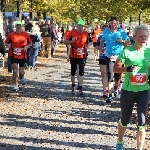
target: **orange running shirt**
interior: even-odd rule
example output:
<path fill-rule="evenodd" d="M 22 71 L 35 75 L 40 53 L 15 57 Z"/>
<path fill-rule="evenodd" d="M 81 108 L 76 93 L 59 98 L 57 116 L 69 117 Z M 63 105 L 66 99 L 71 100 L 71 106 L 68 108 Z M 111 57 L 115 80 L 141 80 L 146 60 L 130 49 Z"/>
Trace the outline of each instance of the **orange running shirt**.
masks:
<path fill-rule="evenodd" d="M 73 58 L 85 58 L 86 56 L 86 45 L 87 45 L 89 41 L 89 37 L 87 32 L 85 31 L 79 32 L 76 30 L 72 30 L 66 35 L 65 39 L 66 37 L 66 40 L 71 40 L 72 38 L 76 38 L 75 43 L 74 41 L 71 45 L 70 52 L 70 57 Z"/>
<path fill-rule="evenodd" d="M 9 44 L 10 42 L 11 44 L 11 46 L 10 53 L 9 53 L 11 56 L 11 49 L 19 48 L 23 48 L 30 43 L 32 43 L 32 39 L 31 39 L 29 34 L 25 32 L 18 33 L 14 32 L 10 32 L 12 33 L 9 33 L 7 39 L 6 37 L 5 43 Z M 21 50 L 21 53 L 20 51 L 19 55 L 13 54 L 13 51 L 12 54 L 13 56 L 14 55 L 14 57 L 19 59 L 23 59 L 26 54 L 27 53 L 23 50 Z"/>
<path fill-rule="evenodd" d="M 93 42 L 97 42 L 97 40 L 101 32 L 101 30 L 94 30 L 93 41 Z"/>
<path fill-rule="evenodd" d="M 10 32 L 12 33 L 8 34 L 8 36 L 5 41 L 5 43 L 10 43 L 11 41 L 12 48 L 24 48 L 28 43 L 32 43 L 32 39 L 31 39 L 29 34 L 25 32 L 18 33 L 14 32 Z"/>
<path fill-rule="evenodd" d="M 86 46 L 86 45 L 89 41 L 88 42 L 89 38 L 88 33 L 85 31 L 79 32 L 75 29 L 76 30 L 71 30 L 66 36 L 66 40 L 71 40 L 72 38 L 76 38 L 76 41 L 70 45 L 73 45 L 71 46 L 78 48 L 82 48 Z"/>

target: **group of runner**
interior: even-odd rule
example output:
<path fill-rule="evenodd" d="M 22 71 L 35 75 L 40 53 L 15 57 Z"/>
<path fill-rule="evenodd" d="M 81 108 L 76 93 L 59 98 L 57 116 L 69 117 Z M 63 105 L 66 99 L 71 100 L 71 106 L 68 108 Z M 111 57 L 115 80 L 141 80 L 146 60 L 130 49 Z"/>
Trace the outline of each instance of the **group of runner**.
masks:
<path fill-rule="evenodd" d="M 133 108 L 135 103 L 137 103 L 137 117 L 138 115 L 137 124 L 137 150 L 143 150 L 146 133 L 145 131 L 146 127 L 146 113 L 148 108 L 149 98 L 149 84 L 150 50 L 147 46 L 148 39 L 149 35 L 148 28 L 144 25 L 139 25 L 133 29 L 133 35 L 134 45 L 131 44 L 130 39 L 124 29 L 120 28 L 119 23 L 116 17 L 111 17 L 109 25 L 103 25 L 101 30 L 98 25 L 94 31 L 93 38 L 93 43 L 95 56 L 95 60 L 99 60 L 100 69 L 102 77 L 103 90 L 103 97 L 106 98 L 106 103 L 111 103 L 113 99 L 113 95 L 112 94 L 114 89 L 114 95 L 115 97 L 119 95 L 119 86 L 122 79 L 122 74 L 125 73 L 123 85 L 121 91 L 120 104 L 121 102 L 121 118 L 118 123 L 118 138 L 116 146 L 116 150 L 124 150 L 124 145 L 123 138 L 132 113 Z M 77 30 L 71 30 L 65 37 L 64 44 L 69 45 L 70 43 L 70 51 L 68 55 L 68 60 L 70 60 L 71 68 L 71 72 L 72 94 L 74 94 L 75 88 L 75 76 L 77 71 L 77 76 L 79 84 L 79 94 L 82 95 L 84 94 L 82 90 L 83 85 L 84 69 L 86 56 L 87 52 L 86 53 L 89 42 L 89 35 L 84 29 L 85 22 L 82 19 L 78 21 Z"/>
<path fill-rule="evenodd" d="M 120 100 L 121 106 L 121 118 L 118 124 L 118 138 L 116 148 L 116 150 L 123 150 L 124 146 L 123 137 L 126 130 L 126 127 L 129 122 L 132 112 L 135 101 L 137 104 L 137 114 L 138 118 L 137 122 L 137 149 L 142 150 L 144 144 L 146 133 L 145 134 L 146 124 L 146 113 L 148 108 L 149 98 L 149 83 L 150 75 L 149 77 L 150 57 L 150 48 L 147 47 L 149 32 L 147 27 L 143 25 L 136 26 L 133 32 L 134 45 L 130 45 L 130 39 L 125 31 L 119 27 L 118 21 L 116 17 L 111 17 L 109 25 L 103 25 L 101 30 L 98 25 L 93 40 L 97 39 L 96 44 L 93 42 L 95 55 L 99 61 L 100 69 L 102 77 L 103 91 L 104 89 L 103 96 L 106 100 L 107 103 L 111 103 L 113 99 L 112 93 L 114 88 L 114 96 L 118 96 L 119 83 L 122 77 L 121 74 L 125 73 L 123 85 L 122 87 Z M 84 20 L 80 19 L 77 24 L 76 29 L 71 30 L 66 33 L 64 42 L 66 45 L 70 45 L 68 49 L 68 56 L 67 60 L 70 61 L 71 67 L 71 93 L 75 95 L 75 77 L 77 73 L 79 95 L 84 95 L 83 89 L 84 69 L 87 56 L 87 49 L 89 45 L 89 36 L 88 32 L 84 28 L 85 24 Z M 15 22 L 16 31 L 9 34 L 5 42 L 7 47 L 9 48 L 12 54 L 13 79 L 15 84 L 12 90 L 16 91 L 19 89 L 18 80 L 24 82 L 24 65 L 27 54 L 27 49 L 31 47 L 32 43 L 32 40 L 28 33 L 24 32 L 22 29 L 22 24 L 19 20 Z"/>

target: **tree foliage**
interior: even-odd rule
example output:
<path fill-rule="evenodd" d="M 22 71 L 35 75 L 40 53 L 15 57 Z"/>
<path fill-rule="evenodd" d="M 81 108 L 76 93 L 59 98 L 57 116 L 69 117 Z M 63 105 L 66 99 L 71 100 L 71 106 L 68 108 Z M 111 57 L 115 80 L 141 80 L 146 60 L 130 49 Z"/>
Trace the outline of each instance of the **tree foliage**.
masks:
<path fill-rule="evenodd" d="M 145 21 L 149 18 L 150 0 L 137 0 L 139 1 L 131 0 L 123 0 L 125 1 L 119 0 L 69 0 L 19 0 L 21 2 L 20 5 L 20 10 L 24 12 L 32 12 L 36 13 L 38 10 L 41 14 L 45 11 L 48 16 L 51 16 L 56 20 L 64 23 L 75 22 L 80 18 L 83 18 L 87 23 L 92 22 L 96 18 L 100 20 L 105 20 L 111 16 L 117 16 L 121 22 L 122 21 L 127 19 L 131 16 L 135 19 L 133 20 L 138 20 L 138 17 L 141 10 L 143 13 L 143 20 Z M 6 3 L 6 11 L 10 11 L 15 12 L 16 10 L 16 6 L 17 0 L 7 0 Z M 31 1 L 32 1 L 32 5 L 31 6 Z"/>

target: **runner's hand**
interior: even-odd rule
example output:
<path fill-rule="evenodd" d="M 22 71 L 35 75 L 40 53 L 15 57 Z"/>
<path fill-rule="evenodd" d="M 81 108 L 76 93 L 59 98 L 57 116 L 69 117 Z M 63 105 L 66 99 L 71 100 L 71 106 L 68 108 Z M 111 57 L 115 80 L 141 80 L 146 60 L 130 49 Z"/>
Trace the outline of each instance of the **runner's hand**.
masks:
<path fill-rule="evenodd" d="M 118 38 L 118 40 L 116 40 L 120 43 L 124 43 L 123 42 L 122 38 Z"/>
<path fill-rule="evenodd" d="M 126 40 L 124 44 L 125 46 L 129 46 L 131 44 L 130 40 Z"/>
<path fill-rule="evenodd" d="M 73 43 L 78 39 L 75 37 L 73 37 L 71 41 L 71 43 Z"/>
<path fill-rule="evenodd" d="M 131 65 L 133 66 L 128 66 L 127 68 L 127 72 L 131 72 L 136 71 L 140 68 L 136 65 Z"/>
<path fill-rule="evenodd" d="M 11 44 L 7 44 L 6 46 L 7 48 L 11 48 Z"/>
<path fill-rule="evenodd" d="M 23 49 L 26 51 L 27 51 L 29 47 L 27 46 L 26 45 Z"/>

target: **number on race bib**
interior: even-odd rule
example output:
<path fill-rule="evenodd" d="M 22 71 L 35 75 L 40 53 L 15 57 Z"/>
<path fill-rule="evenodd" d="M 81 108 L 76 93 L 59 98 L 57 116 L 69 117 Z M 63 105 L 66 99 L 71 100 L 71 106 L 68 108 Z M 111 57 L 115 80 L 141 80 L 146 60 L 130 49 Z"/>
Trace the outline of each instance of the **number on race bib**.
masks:
<path fill-rule="evenodd" d="M 83 55 L 84 53 L 84 48 L 77 48 L 77 55 Z"/>
<path fill-rule="evenodd" d="M 134 85 L 145 85 L 146 83 L 146 73 L 138 73 L 134 74 L 134 72 L 131 77 L 131 84 Z"/>
<path fill-rule="evenodd" d="M 21 55 L 22 48 L 14 48 L 13 53 L 16 55 Z"/>

